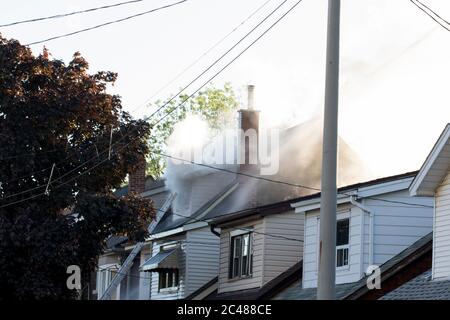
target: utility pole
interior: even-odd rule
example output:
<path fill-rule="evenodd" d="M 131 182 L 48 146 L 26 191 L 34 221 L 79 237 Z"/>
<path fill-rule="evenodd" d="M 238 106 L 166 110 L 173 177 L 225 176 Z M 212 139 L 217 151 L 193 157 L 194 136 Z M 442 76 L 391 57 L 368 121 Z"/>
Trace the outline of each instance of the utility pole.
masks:
<path fill-rule="evenodd" d="M 327 48 L 325 98 L 323 140 L 323 147 L 321 191 L 320 228 L 319 264 L 317 300 L 331 300 L 336 298 L 335 289 L 336 259 L 336 222 L 337 200 L 337 165 L 338 125 L 338 106 L 339 84 L 339 49 L 340 27 L 340 0 L 329 0 L 328 5 Z"/>

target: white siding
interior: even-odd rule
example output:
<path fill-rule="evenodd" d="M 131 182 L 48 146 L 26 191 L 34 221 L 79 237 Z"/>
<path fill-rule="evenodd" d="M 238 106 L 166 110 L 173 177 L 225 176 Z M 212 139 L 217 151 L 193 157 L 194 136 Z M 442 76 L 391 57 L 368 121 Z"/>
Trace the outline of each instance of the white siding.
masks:
<path fill-rule="evenodd" d="M 282 273 L 301 260 L 303 255 L 304 215 L 297 214 L 293 211 L 267 216 L 264 219 L 264 243 L 263 272 L 263 285 L 270 281 Z M 269 234 L 285 237 L 284 238 L 269 236 Z M 301 241 L 288 240 L 283 238 L 297 239 Z"/>
<path fill-rule="evenodd" d="M 98 267 L 100 268 L 104 265 L 112 264 L 116 264 L 120 267 L 121 260 L 119 255 L 118 255 L 114 253 L 109 253 L 99 257 Z M 117 300 L 119 295 L 120 289 L 120 284 L 116 289 L 112 291 L 111 296 L 111 300 Z M 97 293 L 98 295 L 98 290 Z M 98 299 L 100 298 L 99 296 Z"/>
<path fill-rule="evenodd" d="M 371 209 L 374 215 L 374 223 L 373 264 L 380 265 L 399 253 L 427 234 L 432 231 L 433 217 L 433 198 L 413 198 L 414 202 L 409 195 L 408 189 L 383 195 L 376 197 L 391 201 L 411 203 L 412 202 L 431 206 L 430 208 L 422 207 L 415 207 L 401 204 L 385 202 L 372 199 L 365 199 L 364 204 Z M 368 264 L 363 267 L 367 268 Z"/>
<path fill-rule="evenodd" d="M 179 260 L 179 286 L 177 292 L 167 293 L 163 293 L 159 292 L 158 288 L 159 284 L 159 277 L 157 272 L 151 272 L 151 300 L 172 300 L 181 299 L 184 297 L 185 289 L 185 273 L 186 251 L 186 246 L 184 242 L 183 242 L 180 249 Z M 153 243 L 153 256 L 159 252 L 161 245 L 175 242 L 172 240 L 165 242 L 157 242 Z M 177 241 L 185 240 L 182 238 L 178 238 Z"/>
<path fill-rule="evenodd" d="M 359 280 L 369 265 L 370 258 L 369 253 L 371 244 L 373 248 L 372 264 L 381 265 L 427 234 L 432 231 L 433 215 L 433 199 L 428 197 L 421 198 L 414 198 L 414 202 L 430 207 L 414 207 L 399 203 L 395 203 L 366 198 L 361 203 L 373 213 L 373 243 L 370 239 L 370 222 L 369 215 L 357 207 L 353 206 L 344 209 L 339 205 L 338 219 L 344 218 L 346 209 L 350 216 L 350 250 L 349 254 L 350 260 L 348 269 L 336 270 L 336 283 L 347 283 Z M 317 287 L 317 276 L 319 227 L 318 222 L 319 210 L 306 212 L 305 229 L 305 246 L 303 272 L 303 288 Z M 411 203 L 412 199 L 407 190 L 375 196 L 384 200 Z"/>
<path fill-rule="evenodd" d="M 150 298 L 150 289 L 151 273 L 149 272 L 140 272 L 139 275 L 140 275 L 139 292 L 139 300 L 149 300 Z M 152 254 L 152 244 L 151 242 L 147 244 L 146 244 L 144 248 L 141 250 L 141 256 L 140 265 L 142 265 L 147 259 L 151 258 Z"/>
<path fill-rule="evenodd" d="M 435 225 L 433 238 L 433 279 L 442 278 L 446 278 L 450 277 L 450 171 L 436 191 Z"/>
<path fill-rule="evenodd" d="M 350 218 L 349 257 L 349 266 L 344 268 L 337 269 L 336 274 L 336 284 L 353 282 L 359 280 L 361 276 L 361 214 L 360 209 L 341 204 L 338 208 L 338 213 L 337 220 Z M 317 287 L 318 260 L 319 224 L 319 210 L 315 210 L 307 213 L 305 221 L 305 233 L 303 273 L 303 287 L 308 288 Z"/>
<path fill-rule="evenodd" d="M 217 276 L 219 267 L 219 247 L 220 239 L 211 232 L 209 228 L 203 228 L 187 232 L 186 240 L 186 290 L 185 295 L 187 296 L 196 290 L 216 276 Z"/>
<path fill-rule="evenodd" d="M 264 240 L 262 233 L 264 229 L 262 220 L 238 226 L 240 227 L 253 227 L 255 232 L 253 238 L 253 273 L 250 278 L 240 279 L 228 279 L 230 240 L 230 229 L 222 229 L 220 240 L 220 250 L 219 283 L 218 292 L 220 293 L 260 287 L 263 282 L 263 266 Z"/>

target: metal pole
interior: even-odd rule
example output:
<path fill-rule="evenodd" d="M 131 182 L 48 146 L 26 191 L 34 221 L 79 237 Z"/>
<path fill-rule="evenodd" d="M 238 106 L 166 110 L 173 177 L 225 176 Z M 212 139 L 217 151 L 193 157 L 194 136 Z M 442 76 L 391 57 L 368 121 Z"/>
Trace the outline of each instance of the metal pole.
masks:
<path fill-rule="evenodd" d="M 326 70 L 325 101 L 323 139 L 323 147 L 321 193 L 320 228 L 320 246 L 317 300 L 328 300 L 335 299 L 336 248 L 336 222 L 337 200 L 337 169 L 338 115 L 339 73 L 340 0 L 328 0 L 328 18 Z"/>

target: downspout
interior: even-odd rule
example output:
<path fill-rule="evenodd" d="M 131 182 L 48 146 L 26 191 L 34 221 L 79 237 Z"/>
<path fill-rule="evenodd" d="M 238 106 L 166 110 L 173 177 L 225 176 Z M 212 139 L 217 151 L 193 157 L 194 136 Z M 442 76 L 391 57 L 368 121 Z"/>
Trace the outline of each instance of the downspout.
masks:
<path fill-rule="evenodd" d="M 212 223 L 210 226 L 210 231 L 215 235 L 220 238 L 221 234 L 217 231 L 216 232 L 215 227 Z"/>
<path fill-rule="evenodd" d="M 359 202 L 355 199 L 355 196 L 351 196 L 350 199 L 351 204 L 352 204 L 359 208 L 368 214 L 369 218 L 369 266 L 374 264 L 373 263 L 373 248 L 374 228 L 374 222 L 373 213 L 370 209 Z"/>

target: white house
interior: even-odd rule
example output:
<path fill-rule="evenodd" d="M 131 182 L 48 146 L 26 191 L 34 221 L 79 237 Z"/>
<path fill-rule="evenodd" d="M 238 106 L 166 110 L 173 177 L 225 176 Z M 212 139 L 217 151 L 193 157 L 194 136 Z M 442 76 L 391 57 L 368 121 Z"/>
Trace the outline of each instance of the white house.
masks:
<path fill-rule="evenodd" d="M 427 234 L 432 230 L 433 218 L 433 200 L 430 196 L 418 197 L 411 197 L 408 189 L 417 172 L 412 172 L 340 188 L 338 192 L 336 267 L 336 284 L 353 283 L 363 278 L 368 267 L 372 265 L 381 265 Z M 302 288 L 317 288 L 318 266 L 319 258 L 320 194 L 293 204 L 296 212 L 305 216 L 305 233 L 303 261 Z"/>
<path fill-rule="evenodd" d="M 431 151 L 411 185 L 410 189 L 411 195 L 415 197 L 428 196 L 433 198 L 435 207 L 434 214 L 432 271 L 431 270 L 432 279 L 450 279 L 450 124 L 448 124 Z"/>

